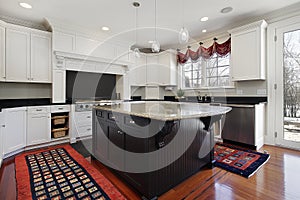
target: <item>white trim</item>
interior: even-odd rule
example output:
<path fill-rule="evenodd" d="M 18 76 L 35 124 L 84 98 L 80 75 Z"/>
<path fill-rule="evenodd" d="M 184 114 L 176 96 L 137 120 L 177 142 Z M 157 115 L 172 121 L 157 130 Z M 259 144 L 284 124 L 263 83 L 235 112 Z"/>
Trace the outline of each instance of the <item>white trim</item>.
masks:
<path fill-rule="evenodd" d="M 274 84 L 276 84 L 276 41 L 275 43 L 274 38 L 276 35 L 276 29 L 280 28 L 281 27 L 291 25 L 295 23 L 300 22 L 300 16 L 298 12 L 298 15 L 289 18 L 285 18 L 284 20 L 277 21 L 273 23 L 269 24 L 267 31 L 267 66 L 267 74 L 268 96 L 267 119 L 267 129 L 265 137 L 265 144 L 274 145 L 275 145 L 275 131 L 276 131 L 275 127 L 276 115 L 275 111 L 276 107 L 276 93 L 274 88 Z"/>

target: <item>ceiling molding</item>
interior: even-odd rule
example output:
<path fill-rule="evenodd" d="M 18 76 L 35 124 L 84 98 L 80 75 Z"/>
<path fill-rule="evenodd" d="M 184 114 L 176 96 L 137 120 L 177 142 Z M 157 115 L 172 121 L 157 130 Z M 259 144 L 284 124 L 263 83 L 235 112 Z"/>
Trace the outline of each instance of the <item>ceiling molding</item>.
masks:
<path fill-rule="evenodd" d="M 0 19 L 7 23 L 23 26 L 34 29 L 42 30 L 43 31 L 47 31 L 46 27 L 45 27 L 41 24 L 36 23 L 31 21 L 21 19 L 14 17 L 2 15 L 0 15 Z"/>

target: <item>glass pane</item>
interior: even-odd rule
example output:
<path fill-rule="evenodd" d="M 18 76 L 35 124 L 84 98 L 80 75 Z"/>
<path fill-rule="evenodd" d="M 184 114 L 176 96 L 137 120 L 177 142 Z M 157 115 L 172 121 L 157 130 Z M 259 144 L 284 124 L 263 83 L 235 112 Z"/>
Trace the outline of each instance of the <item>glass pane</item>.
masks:
<path fill-rule="evenodd" d="M 300 30 L 293 31 L 284 33 L 284 46 L 283 53 L 284 75 L 284 136 L 284 140 L 288 140 L 293 141 L 300 142 L 300 61 Z"/>
<path fill-rule="evenodd" d="M 229 85 L 229 81 L 230 81 L 229 77 L 220 77 L 219 80 L 219 86 L 228 86 Z"/>
<path fill-rule="evenodd" d="M 207 66 L 208 68 L 217 67 L 217 59 L 215 58 L 210 58 L 212 59 L 208 59 L 207 62 Z"/>
<path fill-rule="evenodd" d="M 221 76 L 228 76 L 229 74 L 229 66 L 225 66 L 227 67 L 219 67 L 218 70 L 218 75 Z"/>
<path fill-rule="evenodd" d="M 207 78 L 207 82 L 208 86 L 213 86 L 211 87 L 215 86 L 218 86 L 218 79 L 216 78 Z"/>
<path fill-rule="evenodd" d="M 190 67 L 192 67 L 191 63 L 186 63 L 183 68 L 184 70 L 185 71 L 189 71 L 193 69 Z"/>
<path fill-rule="evenodd" d="M 218 60 L 218 65 L 220 66 L 229 65 L 230 64 L 229 61 L 230 63 L 229 55 L 228 55 L 224 57 L 219 57 Z"/>
<path fill-rule="evenodd" d="M 207 77 L 216 76 L 218 75 L 218 68 L 208 68 L 207 71 Z"/>
<path fill-rule="evenodd" d="M 200 87 L 201 85 L 201 79 L 195 79 L 191 82 L 193 82 L 193 87 Z"/>

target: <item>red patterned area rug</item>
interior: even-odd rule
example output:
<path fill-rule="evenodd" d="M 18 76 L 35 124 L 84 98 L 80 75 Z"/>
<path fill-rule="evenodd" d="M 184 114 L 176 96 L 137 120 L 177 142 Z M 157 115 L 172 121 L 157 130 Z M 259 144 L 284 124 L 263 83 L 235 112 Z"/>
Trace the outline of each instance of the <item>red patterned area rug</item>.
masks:
<path fill-rule="evenodd" d="M 82 199 L 86 200 L 93 199 L 105 200 L 126 199 L 114 186 L 81 155 L 77 152 L 69 145 L 64 145 L 32 152 L 27 152 L 20 155 L 15 158 L 16 169 L 17 191 L 18 199 L 23 200 L 32 199 L 36 200 L 49 199 L 53 200 L 64 199 L 72 200 L 75 199 Z"/>
<path fill-rule="evenodd" d="M 226 144 L 217 143 L 215 146 L 214 153 L 215 162 L 214 165 L 218 167 L 222 168 L 226 170 L 240 175 L 248 178 L 252 176 L 259 168 L 269 160 L 270 156 L 269 154 L 266 154 L 250 150 L 244 149 L 234 146 Z"/>

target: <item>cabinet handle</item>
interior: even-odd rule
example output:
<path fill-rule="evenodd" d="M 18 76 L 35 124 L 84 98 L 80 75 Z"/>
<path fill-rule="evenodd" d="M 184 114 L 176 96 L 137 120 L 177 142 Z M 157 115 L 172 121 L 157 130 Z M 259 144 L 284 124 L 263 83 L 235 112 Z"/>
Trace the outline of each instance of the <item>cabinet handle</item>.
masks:
<path fill-rule="evenodd" d="M 124 133 L 121 131 L 117 131 L 117 133 L 122 135 Z"/>
<path fill-rule="evenodd" d="M 2 125 L 3 128 L 5 128 L 5 125 Z"/>
<path fill-rule="evenodd" d="M 42 111 L 42 109 L 36 109 L 36 111 Z"/>
<path fill-rule="evenodd" d="M 135 124 L 135 121 L 131 120 L 128 122 L 131 124 Z"/>
<path fill-rule="evenodd" d="M 87 131 L 90 131 L 91 129 L 92 128 L 88 128 Z"/>
<path fill-rule="evenodd" d="M 91 116 L 87 116 L 87 118 L 91 118 Z"/>
<path fill-rule="evenodd" d="M 58 110 L 63 110 L 63 108 L 58 108 Z"/>
<path fill-rule="evenodd" d="M 114 116 L 112 116 L 111 119 L 116 119 L 116 117 Z"/>

